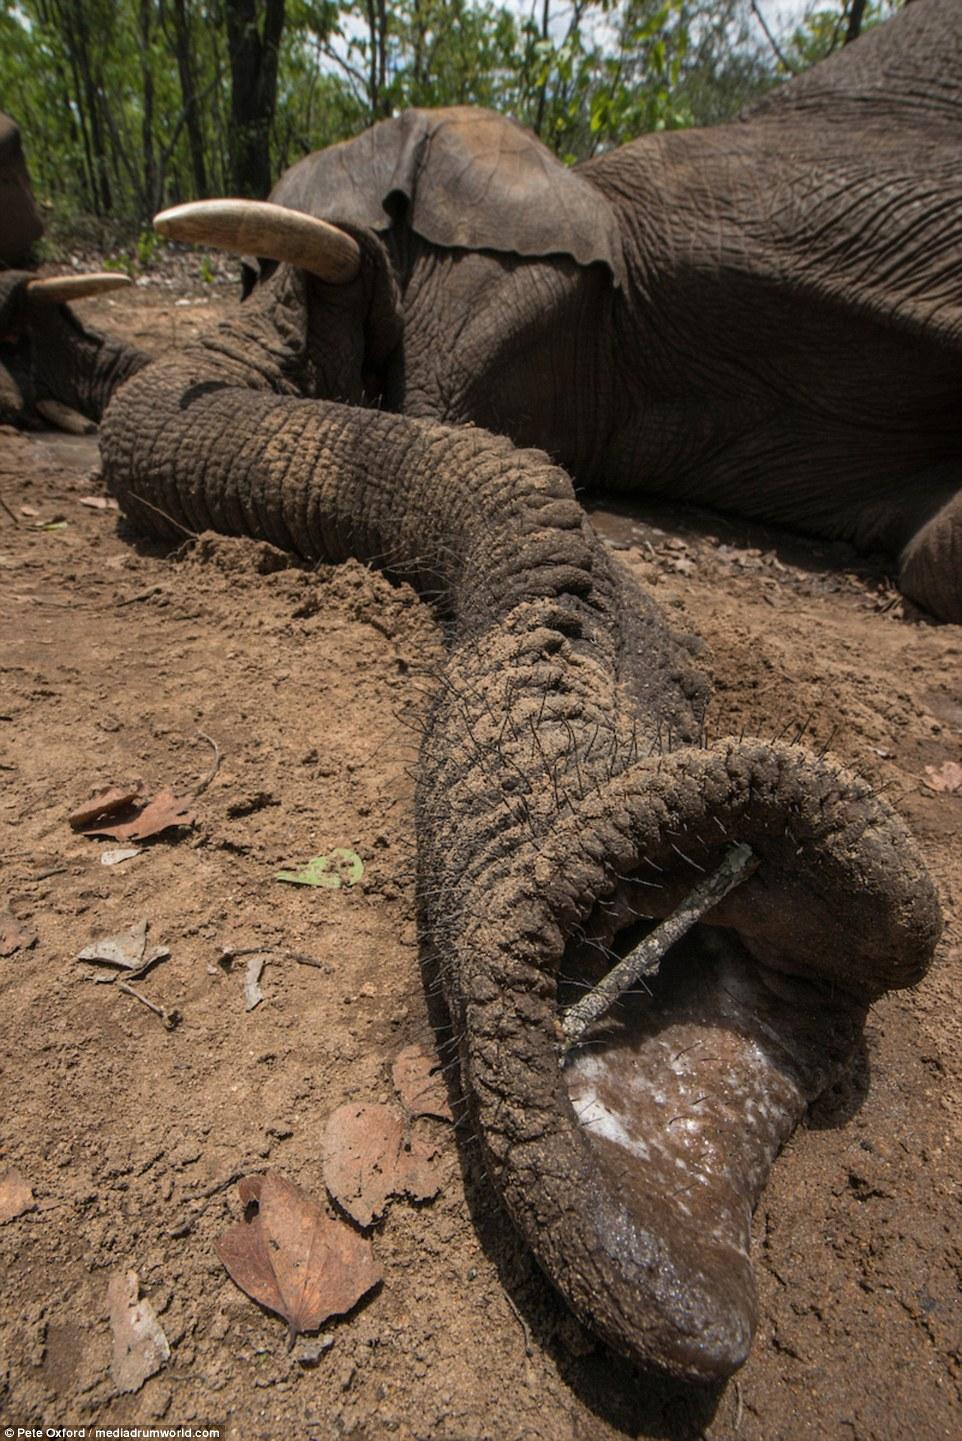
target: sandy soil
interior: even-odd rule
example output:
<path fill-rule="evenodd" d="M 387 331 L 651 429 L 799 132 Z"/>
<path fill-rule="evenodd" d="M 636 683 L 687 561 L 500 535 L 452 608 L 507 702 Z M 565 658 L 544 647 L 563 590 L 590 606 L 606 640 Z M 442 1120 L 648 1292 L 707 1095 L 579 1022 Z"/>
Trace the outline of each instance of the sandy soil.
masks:
<path fill-rule="evenodd" d="M 472 1137 L 441 1121 L 417 1122 L 439 1148 L 441 1191 L 430 1204 L 396 1201 L 372 1234 L 384 1284 L 348 1316 L 288 1348 L 285 1323 L 245 1298 L 216 1258 L 215 1241 L 242 1214 L 235 1179 L 274 1166 L 320 1199 L 323 1124 L 341 1103 L 391 1102 L 390 1063 L 406 1044 L 436 1045 L 419 976 L 414 917 L 412 777 L 418 721 L 428 703 L 441 637 L 427 608 L 358 564 L 310 573 L 250 542 L 202 541 L 168 555 L 118 537 L 115 514 L 79 503 L 97 490 L 95 441 L 0 431 L 0 737 L 0 852 L 5 906 L 36 941 L 0 958 L 0 1042 L 4 1075 L 0 1175 L 15 1167 L 32 1189 L 34 1208 L 0 1226 L 0 1412 L 4 1425 L 228 1422 L 234 1439 L 399 1437 L 414 1441 L 597 1441 L 625 1437 L 766 1441 L 933 1441 L 958 1435 L 960 1411 L 958 1161 L 962 992 L 959 970 L 962 797 L 926 788 L 927 768 L 962 759 L 962 630 L 908 615 L 882 573 L 847 554 L 690 513 L 596 509 L 596 524 L 678 620 L 701 634 L 716 689 L 711 731 L 773 734 L 808 717 L 811 736 L 884 786 L 920 841 L 945 899 L 948 929 L 935 969 L 922 986 L 876 1006 L 851 1075 L 819 1104 L 779 1161 L 754 1223 L 762 1318 L 750 1362 L 728 1387 L 705 1393 L 631 1373 L 567 1315 L 505 1223 L 481 1174 Z M 113 842 L 75 835 L 66 816 L 99 788 L 133 779 L 189 794 L 211 771 L 212 746 L 221 764 L 196 801 L 195 829 L 162 837 L 119 866 L 100 864 Z M 183 340 L 230 302 L 225 287 L 145 287 L 96 309 L 99 322 L 155 349 Z M 169 1341 L 170 1360 L 135 1393 L 119 1394 L 111 1372 L 110 1277 L 133 1270 Z M 90 941 L 144 920 L 171 955 L 136 984 L 144 998 L 183 1017 L 175 1028 L 74 957 Z M 361 883 L 337 890 L 281 885 L 273 874 L 338 846 L 356 850 L 366 867 Z M 281 947 L 315 957 L 320 968 L 274 957 L 262 976 L 263 1003 L 245 1012 L 243 962 L 219 964 L 223 947 Z"/>

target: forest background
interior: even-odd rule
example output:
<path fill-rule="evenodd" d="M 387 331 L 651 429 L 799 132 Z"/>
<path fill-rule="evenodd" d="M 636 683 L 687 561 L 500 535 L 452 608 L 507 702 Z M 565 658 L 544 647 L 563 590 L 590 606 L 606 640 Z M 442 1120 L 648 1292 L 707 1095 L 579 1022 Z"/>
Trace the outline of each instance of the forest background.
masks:
<path fill-rule="evenodd" d="M 218 194 L 266 195 L 274 178 L 303 154 L 348 137 L 408 106 L 483 105 L 517 117 L 569 164 L 648 131 L 722 122 L 791 74 L 802 70 L 893 12 L 903 0 L 824 0 L 786 7 L 780 0 L 474 0 L 0 0 L 0 106 L 21 124 L 33 178 L 53 236 L 84 231 L 103 246 L 130 241 L 129 264 L 147 267 L 156 241 L 148 223 L 157 210 L 180 201 Z"/>

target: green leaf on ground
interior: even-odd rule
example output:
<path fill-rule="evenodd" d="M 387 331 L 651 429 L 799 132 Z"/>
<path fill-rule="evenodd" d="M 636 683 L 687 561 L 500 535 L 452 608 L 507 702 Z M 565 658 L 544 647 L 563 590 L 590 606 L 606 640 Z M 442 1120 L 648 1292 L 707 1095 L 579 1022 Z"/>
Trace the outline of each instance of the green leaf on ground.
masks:
<path fill-rule="evenodd" d="M 364 864 L 356 852 L 339 846 L 327 854 L 314 857 L 299 871 L 281 871 L 275 874 L 275 879 L 288 883 L 333 889 L 353 886 L 363 878 Z"/>

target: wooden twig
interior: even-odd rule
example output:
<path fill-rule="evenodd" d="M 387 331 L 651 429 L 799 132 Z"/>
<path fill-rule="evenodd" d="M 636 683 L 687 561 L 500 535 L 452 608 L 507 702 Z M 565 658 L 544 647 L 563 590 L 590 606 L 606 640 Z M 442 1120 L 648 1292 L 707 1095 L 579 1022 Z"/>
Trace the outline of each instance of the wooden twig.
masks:
<path fill-rule="evenodd" d="M 227 1189 L 241 1178 L 249 1168 L 241 1167 L 232 1172 L 225 1178 L 210 1185 L 198 1193 L 185 1198 L 187 1204 L 198 1206 L 193 1216 L 185 1217 L 166 1233 L 172 1238 L 182 1238 L 190 1232 L 207 1209 L 212 1198 Z"/>
<path fill-rule="evenodd" d="M 750 7 L 764 33 L 769 44 L 778 61 L 786 71 L 793 75 L 798 73 L 797 67 L 789 60 L 780 47 L 762 13 L 756 0 L 750 0 Z"/>
<path fill-rule="evenodd" d="M 530 1328 L 521 1313 L 518 1307 L 509 1295 L 505 1292 L 505 1299 L 508 1305 L 518 1322 L 522 1330 L 524 1338 L 524 1342 L 525 1356 L 529 1358 L 533 1355 L 533 1348 Z"/>
<path fill-rule="evenodd" d="M 266 946 L 254 946 L 241 948 L 222 948 L 219 964 L 227 966 L 235 959 L 256 955 L 292 960 L 300 964 L 320 969 L 327 972 L 331 969 L 329 964 L 309 955 L 288 949 Z M 330 924 L 322 920 L 322 924 Z"/>
<path fill-rule="evenodd" d="M 156 595 L 163 593 L 163 588 L 159 585 L 154 585 L 131 596 L 120 599 L 110 603 L 117 608 L 145 601 Z"/>
<path fill-rule="evenodd" d="M 153 1003 L 136 989 L 124 982 L 120 981 L 116 983 L 118 989 L 135 998 L 161 1019 L 167 1030 L 174 1030 L 179 1023 L 181 1018 L 180 1013 L 176 1009 L 169 1012 L 164 1008 Z"/>
<path fill-rule="evenodd" d="M 176 528 L 183 532 L 186 536 L 195 541 L 199 539 L 199 535 L 190 529 L 160 507 L 134 491 L 128 491 L 129 495 L 140 504 L 159 515 Z"/>
<path fill-rule="evenodd" d="M 213 749 L 214 754 L 211 766 L 207 774 L 194 788 L 190 794 L 194 800 L 205 791 L 217 774 L 221 759 L 221 751 L 216 741 L 209 734 L 202 732 L 198 732 L 200 738 L 208 743 Z"/>
<path fill-rule="evenodd" d="M 614 1003 L 641 978 L 656 974 L 665 953 L 678 940 L 708 911 L 758 867 L 759 861 L 747 844 L 737 844 L 729 850 L 718 867 L 693 889 L 677 909 L 651 932 L 631 951 L 583 998 L 565 1012 L 561 1022 L 565 1052 L 578 1043 L 588 1028 L 611 1008 Z"/>

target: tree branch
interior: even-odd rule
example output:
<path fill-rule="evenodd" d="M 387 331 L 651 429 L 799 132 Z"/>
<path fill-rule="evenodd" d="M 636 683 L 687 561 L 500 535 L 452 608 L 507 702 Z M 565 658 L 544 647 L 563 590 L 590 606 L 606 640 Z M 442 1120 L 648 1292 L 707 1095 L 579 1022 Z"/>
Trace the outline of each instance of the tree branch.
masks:
<path fill-rule="evenodd" d="M 750 0 L 750 7 L 779 63 L 792 75 L 798 74 L 797 67 L 790 62 L 781 49 L 765 19 L 756 0 Z"/>

